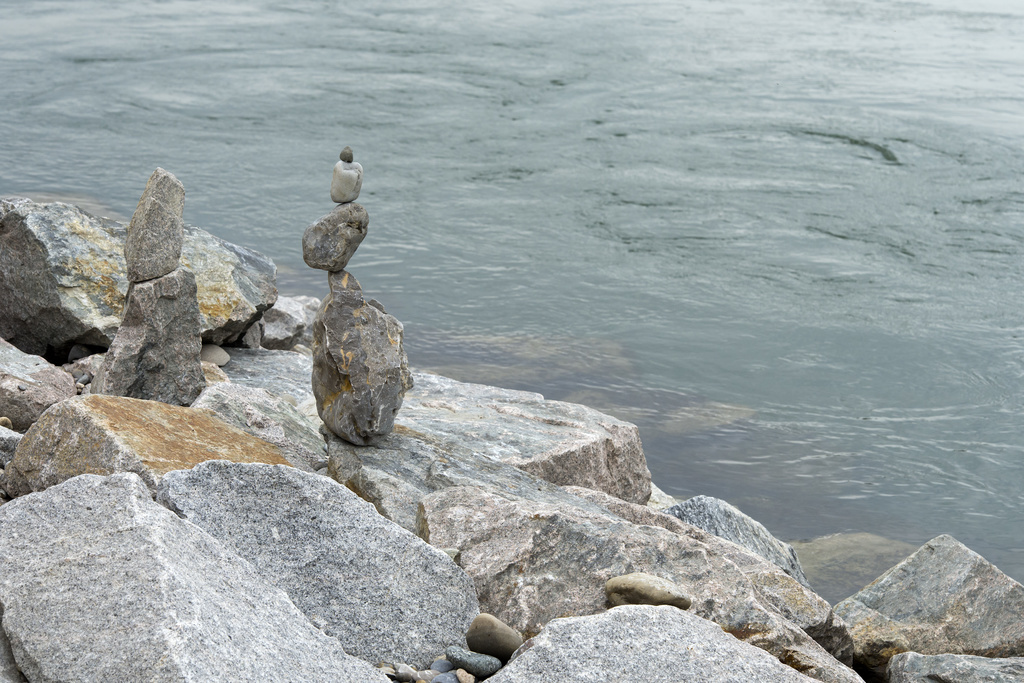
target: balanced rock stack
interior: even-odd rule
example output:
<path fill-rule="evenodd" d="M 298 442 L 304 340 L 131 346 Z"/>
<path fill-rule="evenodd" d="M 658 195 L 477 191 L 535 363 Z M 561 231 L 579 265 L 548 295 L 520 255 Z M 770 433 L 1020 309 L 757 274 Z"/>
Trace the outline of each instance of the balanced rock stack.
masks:
<path fill-rule="evenodd" d="M 345 147 L 334 169 L 331 191 L 332 200 L 339 204 L 334 210 L 307 228 L 303 236 L 303 254 L 305 263 L 312 268 L 328 271 L 329 294 L 322 301 L 313 324 L 313 357 L 312 386 L 320 418 L 332 433 L 356 445 L 367 445 L 390 433 L 406 392 L 413 386 L 403 345 L 403 326 L 397 319 L 386 313 L 380 302 L 363 300 L 360 284 L 344 269 L 367 233 L 368 215 L 364 208 L 355 202 L 362 185 L 362 166 L 353 162 L 352 149 Z"/>
<path fill-rule="evenodd" d="M 186 406 L 191 404 L 206 386 L 200 358 L 201 328 L 196 282 L 193 273 L 180 265 L 184 226 L 183 222 L 184 188 L 175 176 L 158 167 L 150 178 L 128 227 L 125 248 L 129 286 L 120 325 L 103 362 L 92 383 L 92 393 L 130 397 Z"/>

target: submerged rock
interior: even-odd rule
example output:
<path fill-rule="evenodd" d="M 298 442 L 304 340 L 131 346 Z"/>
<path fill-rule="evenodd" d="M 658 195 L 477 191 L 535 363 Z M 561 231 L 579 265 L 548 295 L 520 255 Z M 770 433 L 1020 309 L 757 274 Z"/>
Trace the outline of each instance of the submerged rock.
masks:
<path fill-rule="evenodd" d="M 331 432 L 357 445 L 366 445 L 390 433 L 405 394 L 414 385 L 403 346 L 403 327 L 398 320 L 363 300 L 361 288 L 355 278 L 345 271 L 329 273 L 330 292 L 323 302 L 314 323 L 312 386 L 320 417 Z"/>
<path fill-rule="evenodd" d="M 805 586 L 809 585 L 796 553 L 792 546 L 776 538 L 760 523 L 725 501 L 708 496 L 699 495 L 669 507 L 665 512 L 699 528 L 742 546 L 780 567 L 788 574 Z"/>
<path fill-rule="evenodd" d="M 66 352 L 76 343 L 108 348 L 119 325 L 128 287 L 127 268 L 124 253 L 127 229 L 124 223 L 90 215 L 71 205 L 61 203 L 39 204 L 26 200 L 7 199 L 0 225 L 0 299 L 6 303 L 0 314 L 0 336 L 27 353 L 44 354 L 49 350 Z M 181 263 L 195 274 L 204 342 L 220 344 L 236 340 L 276 299 L 276 267 L 268 257 L 220 239 L 200 229 L 185 226 Z"/>
<path fill-rule="evenodd" d="M 9 418 L 13 430 L 23 432 L 29 428 L 47 408 L 54 404 L 76 395 L 75 382 L 72 375 L 60 368 L 53 366 L 41 357 L 25 353 L 0 338 L 0 415 Z"/>
<path fill-rule="evenodd" d="M 978 655 L 988 657 L 1024 657 L 1024 586 L 1004 574 L 982 557 L 946 534 L 932 540 L 856 594 L 838 604 L 835 611 L 850 625 L 855 645 L 854 660 L 860 666 L 882 673 L 890 658 L 899 653 Z"/>
<path fill-rule="evenodd" d="M 99 395 L 91 395 L 63 402 L 52 407 L 30 428 L 16 448 L 14 457 L 5 470 L 8 493 L 14 496 L 40 491 L 83 473 L 107 475 L 119 472 L 134 472 L 154 491 L 160 478 L 170 471 L 190 468 L 205 460 L 217 459 L 274 464 L 289 464 L 281 450 L 217 419 L 213 413 L 151 401 Z"/>
<path fill-rule="evenodd" d="M 384 518 L 346 488 L 325 477 L 278 466 L 238 464 L 216 461 L 199 464 L 193 470 L 170 473 L 161 480 L 157 499 L 253 564 L 269 581 L 282 588 L 314 624 L 341 641 L 346 651 L 371 663 L 403 661 L 425 669 L 448 644 L 465 644 L 465 632 L 479 611 L 473 582 L 447 555 Z"/>
<path fill-rule="evenodd" d="M 253 567 L 197 527 L 182 520 L 153 501 L 145 484 L 133 473 L 106 477 L 83 475 L 39 494 L 12 501 L 0 509 L 0 576 L 0 604 L 3 610 L 3 629 L 10 638 L 14 659 L 30 681 L 215 681 L 219 680 L 385 682 L 389 679 L 368 664 L 347 655 L 338 641 L 322 633 L 295 607 L 283 591 L 261 577 Z"/>
<path fill-rule="evenodd" d="M 668 606 L 629 605 L 619 607 L 598 615 L 556 619 L 550 622 L 540 634 L 528 641 L 513 660 L 488 681 L 495 683 L 550 683 L 554 681 L 640 681 L 646 683 L 678 683 L 682 681 L 699 681 L 703 683 L 732 683 L 760 681 L 779 683 L 809 683 L 814 680 L 781 663 L 765 652 L 731 636 L 715 624 L 690 613 Z"/>
<path fill-rule="evenodd" d="M 121 324 L 98 372 L 92 383 L 92 393 L 136 398 L 178 405 L 190 405 L 207 385 L 201 363 L 200 319 L 193 272 L 178 267 L 170 273 L 154 279 L 132 284 Z"/>

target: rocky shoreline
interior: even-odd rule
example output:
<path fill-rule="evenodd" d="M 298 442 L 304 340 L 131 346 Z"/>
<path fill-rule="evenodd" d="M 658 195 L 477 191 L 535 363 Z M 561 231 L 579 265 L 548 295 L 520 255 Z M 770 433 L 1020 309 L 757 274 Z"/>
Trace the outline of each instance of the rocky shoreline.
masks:
<path fill-rule="evenodd" d="M 652 483 L 637 427 L 587 407 L 416 371 L 390 434 L 357 446 L 323 428 L 311 383 L 313 330 L 318 300 L 277 296 L 273 263 L 264 256 L 186 226 L 180 258 L 133 278 L 142 284 L 180 272 L 194 276 L 202 352 L 198 397 L 184 405 L 92 391 L 117 337 L 129 288 L 125 224 L 91 216 L 70 205 L 7 198 L 0 205 L 0 417 L 0 681 L 213 680 L 330 681 L 610 681 L 833 681 L 1024 680 L 1024 588 L 948 535 L 935 538 L 859 592 L 834 606 L 813 592 L 793 548 L 727 502 L 705 497 L 668 502 Z"/>

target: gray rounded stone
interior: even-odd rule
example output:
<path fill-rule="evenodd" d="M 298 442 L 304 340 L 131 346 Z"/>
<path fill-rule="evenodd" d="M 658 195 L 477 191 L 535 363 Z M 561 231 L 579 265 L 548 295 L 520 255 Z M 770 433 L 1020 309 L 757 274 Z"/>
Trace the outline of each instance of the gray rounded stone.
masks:
<path fill-rule="evenodd" d="M 361 205 L 349 202 L 338 206 L 335 210 L 319 219 L 307 228 L 302 239 L 304 262 L 311 268 L 334 272 L 343 270 L 366 235 L 368 227 L 368 214 Z"/>
<path fill-rule="evenodd" d="M 671 581 L 657 576 L 640 572 L 614 577 L 606 582 L 605 591 L 609 602 L 614 606 L 630 604 L 669 605 L 685 610 L 691 606 L 691 598 L 684 593 L 681 588 Z"/>
<path fill-rule="evenodd" d="M 445 672 L 447 673 L 442 673 L 436 676 L 432 679 L 432 683 L 459 683 L 457 676 L 454 672 Z"/>
<path fill-rule="evenodd" d="M 485 677 L 493 675 L 502 667 L 502 662 L 498 659 L 489 655 L 473 652 L 457 646 L 450 646 L 445 651 L 445 656 L 453 665 L 479 677 Z"/>
<path fill-rule="evenodd" d="M 445 659 L 438 659 L 431 664 L 430 669 L 431 669 L 439 673 L 446 673 L 451 671 L 454 669 L 454 665 L 449 661 Z"/>
<path fill-rule="evenodd" d="M 200 357 L 201 361 L 211 362 L 219 367 L 223 367 L 231 360 L 231 356 L 220 346 L 212 344 L 203 344 L 201 350 Z"/>
<path fill-rule="evenodd" d="M 350 146 L 346 146 L 341 152 L 339 156 L 339 159 L 344 162 L 349 163 L 353 162 L 353 152 Z"/>

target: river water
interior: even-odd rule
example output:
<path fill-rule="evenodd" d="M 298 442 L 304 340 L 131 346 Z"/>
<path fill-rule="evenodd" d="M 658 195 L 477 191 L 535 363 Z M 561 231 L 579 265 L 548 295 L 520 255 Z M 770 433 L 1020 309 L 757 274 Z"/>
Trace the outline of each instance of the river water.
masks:
<path fill-rule="evenodd" d="M 341 147 L 351 144 L 366 173 L 360 200 L 371 216 L 370 233 L 349 268 L 405 325 L 407 349 L 414 366 L 586 403 L 639 423 L 654 481 L 674 495 L 710 494 L 732 501 L 785 540 L 861 530 L 916 544 L 949 532 L 1020 581 L 1024 576 L 1024 7 L 1015 0 L 651 0 L 519 0 L 471 3 L 385 0 L 347 8 L 332 2 L 0 0 L 0 195 L 84 197 L 111 213 L 129 217 L 151 171 L 161 165 L 186 185 L 186 221 L 275 258 L 281 293 L 324 295 L 327 278 L 301 263 L 301 233 L 330 208 L 330 173 Z"/>

